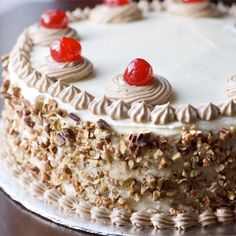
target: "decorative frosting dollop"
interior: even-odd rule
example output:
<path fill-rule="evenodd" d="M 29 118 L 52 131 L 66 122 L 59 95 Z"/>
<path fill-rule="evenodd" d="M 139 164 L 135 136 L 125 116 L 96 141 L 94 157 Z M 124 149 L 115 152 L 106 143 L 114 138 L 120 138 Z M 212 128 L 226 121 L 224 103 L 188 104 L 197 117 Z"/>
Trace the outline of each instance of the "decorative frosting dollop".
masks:
<path fill-rule="evenodd" d="M 107 114 L 107 110 L 108 106 L 112 103 L 111 102 L 105 95 L 103 98 L 98 100 L 99 99 L 95 99 L 93 100 L 92 101 L 89 105 L 88 109 L 94 114 L 99 115 L 103 115 Z"/>
<path fill-rule="evenodd" d="M 164 78 L 160 76 L 156 76 L 154 80 L 150 85 L 140 86 L 134 86 L 130 85 L 123 79 L 123 75 L 119 75 L 113 79 L 111 84 L 106 89 L 105 94 L 108 98 L 117 100 L 120 99 L 127 103 L 140 102 L 144 101 L 145 102 L 154 106 L 156 105 L 160 105 L 168 102 L 169 98 L 171 94 L 172 88 L 168 81 Z"/>
<path fill-rule="evenodd" d="M 109 209 L 108 211 L 108 208 L 102 206 L 100 207 L 92 207 L 91 212 L 91 219 L 98 221 L 107 222 L 111 221 L 110 220 L 110 215 L 111 213 Z"/>
<path fill-rule="evenodd" d="M 77 206 L 76 213 L 80 215 L 81 216 L 86 216 L 86 217 L 90 215 L 91 214 L 91 210 L 92 206 L 90 203 L 84 201 L 80 201 L 78 205 Z"/>
<path fill-rule="evenodd" d="M 26 80 L 24 80 L 27 85 L 32 88 L 36 86 L 36 84 L 41 78 L 41 77 L 40 73 L 35 70 L 24 79 Z"/>
<path fill-rule="evenodd" d="M 180 229 L 184 230 L 190 227 L 194 226 L 198 224 L 198 220 L 197 216 L 193 213 L 181 213 L 179 214 L 178 214 L 175 220 L 175 226 L 179 229 Z"/>
<path fill-rule="evenodd" d="M 151 214 L 145 211 L 139 210 L 141 211 L 134 212 L 131 217 L 130 219 L 131 221 L 133 226 L 138 227 L 145 227 L 150 226 L 152 225 L 151 218 Z"/>
<path fill-rule="evenodd" d="M 131 3 L 124 5 L 120 6 L 112 7 L 109 6 L 104 4 L 96 6 L 91 12 L 90 15 L 90 19 L 98 23 L 105 23 L 103 24 L 112 23 L 122 23 L 139 20 L 142 19 L 142 13 L 140 9 L 138 7 L 136 3 L 132 2 Z"/>
<path fill-rule="evenodd" d="M 60 100 L 64 102 L 65 103 L 70 103 L 77 95 L 78 94 L 80 93 L 80 89 L 79 89 L 76 87 L 72 85 L 68 85 L 70 86 L 65 87 L 59 94 L 58 96 Z"/>
<path fill-rule="evenodd" d="M 176 110 L 176 115 L 179 122 L 184 123 L 191 123 L 197 121 L 198 117 L 198 113 L 196 108 L 189 104 L 188 105 L 180 108 Z"/>
<path fill-rule="evenodd" d="M 128 118 L 128 112 L 129 108 L 130 108 L 128 104 L 127 105 L 124 101 L 120 100 L 116 100 L 118 101 L 113 101 L 111 105 L 108 107 L 107 112 L 110 117 L 114 120 L 121 120 L 127 118 Z"/>
<path fill-rule="evenodd" d="M 155 11 L 159 11 L 163 10 L 163 5 L 161 1 L 157 0 L 148 1 L 146 0 L 140 0 L 138 3 L 138 8 L 144 12 Z"/>
<path fill-rule="evenodd" d="M 72 22 L 84 20 L 88 18 L 91 10 L 90 9 L 89 7 L 85 7 L 84 9 L 78 8 L 77 8 L 73 11 L 67 11 L 66 13 L 67 17 L 71 23 Z"/>
<path fill-rule="evenodd" d="M 94 98 L 93 96 L 86 91 L 84 91 L 80 93 L 75 96 L 71 103 L 74 108 L 80 110 L 87 109 L 90 103 Z"/>
<path fill-rule="evenodd" d="M 37 182 L 32 183 L 30 187 L 30 191 L 32 192 L 32 195 L 38 198 L 43 198 L 44 194 L 47 189 L 46 185 L 40 182 L 35 181 Z"/>
<path fill-rule="evenodd" d="M 220 109 L 221 115 L 226 116 L 232 116 L 236 115 L 236 102 L 235 104 L 234 100 L 230 100 L 226 102 L 220 106 Z"/>
<path fill-rule="evenodd" d="M 151 11 L 151 4 L 146 0 L 140 0 L 138 3 L 138 8 L 144 12 L 148 12 Z"/>
<path fill-rule="evenodd" d="M 202 225 L 204 227 L 216 224 L 217 223 L 217 219 L 215 214 L 214 213 L 211 209 L 207 210 L 206 210 L 199 215 L 199 221 Z"/>
<path fill-rule="evenodd" d="M 126 226 L 131 224 L 130 220 L 131 214 L 131 212 L 127 211 L 129 210 L 119 208 L 115 208 L 112 213 L 110 217 L 111 219 L 111 221 L 113 225 L 122 226 Z"/>
<path fill-rule="evenodd" d="M 236 96 L 236 75 L 233 75 L 233 76 L 226 80 L 225 85 L 225 92 L 228 97 L 232 99 L 234 99 Z"/>
<path fill-rule="evenodd" d="M 23 51 L 17 50 L 13 50 L 11 54 L 11 64 L 14 71 L 18 76 L 21 79 L 25 79 L 33 70 L 33 69 L 29 61 L 28 54 L 23 53 Z"/>
<path fill-rule="evenodd" d="M 172 122 L 176 120 L 175 109 L 173 107 L 172 108 L 169 103 L 162 105 L 156 105 L 151 114 L 151 119 L 154 124 L 162 124 L 160 125 L 166 124 Z"/>
<path fill-rule="evenodd" d="M 62 195 L 64 196 L 60 197 L 58 201 L 59 205 L 61 208 L 63 210 L 70 213 L 75 213 L 76 211 L 76 207 L 78 203 L 78 201 L 76 197 L 72 196 L 68 196 Z"/>
<path fill-rule="evenodd" d="M 11 170 L 10 168 L 12 176 L 18 179 L 24 172 L 24 171 L 20 166 L 16 165 L 12 166 Z"/>
<path fill-rule="evenodd" d="M 60 80 L 58 80 L 58 81 L 54 83 L 49 87 L 48 92 L 51 96 L 56 97 L 58 97 L 61 92 L 66 88 L 66 84 L 64 83 Z"/>
<path fill-rule="evenodd" d="M 229 15 L 236 16 L 236 4 L 234 3 L 230 8 L 228 12 Z"/>
<path fill-rule="evenodd" d="M 175 225 L 175 223 L 171 217 L 163 213 L 159 214 L 158 212 L 157 214 L 155 214 L 151 217 L 151 221 L 154 227 L 160 229 L 166 229 L 173 228 Z"/>
<path fill-rule="evenodd" d="M 70 62 L 60 63 L 53 60 L 51 56 L 47 56 L 37 69 L 39 71 L 43 74 L 45 74 L 56 79 L 70 83 L 78 81 L 82 79 L 91 73 L 93 69 L 93 65 L 89 60 L 84 57 L 81 57 L 81 60 L 74 61 Z"/>
<path fill-rule="evenodd" d="M 134 121 L 140 123 L 149 122 L 150 120 L 151 111 L 153 107 L 150 105 L 144 102 L 137 102 L 132 104 L 130 110 L 128 112 L 129 117 Z"/>
<path fill-rule="evenodd" d="M 54 204 L 54 205 L 58 204 L 59 199 L 63 196 L 61 192 L 56 189 L 53 188 L 53 189 L 46 190 L 44 194 L 44 201 L 48 204 Z"/>
<path fill-rule="evenodd" d="M 35 87 L 39 92 L 45 93 L 47 92 L 49 87 L 54 83 L 52 79 L 49 77 L 45 75 L 46 76 L 44 76 L 39 80 L 36 82 Z"/>
<path fill-rule="evenodd" d="M 17 40 L 17 41 L 16 45 L 15 45 L 13 50 L 17 49 L 22 51 L 23 52 L 28 54 L 32 51 L 33 43 L 31 37 L 29 37 L 29 35 L 28 30 L 24 30 L 22 34 L 21 34 Z"/>
<path fill-rule="evenodd" d="M 23 65 L 18 67 L 16 72 L 20 79 L 25 79 L 31 72 L 32 74 L 33 69 L 30 63 L 28 63 L 24 64 L 26 65 L 22 64 Z"/>
<path fill-rule="evenodd" d="M 194 2 L 189 3 L 185 3 L 180 1 L 173 1 L 175 0 L 168 2 L 167 11 L 168 11 L 173 14 L 181 16 L 193 17 L 197 18 L 198 17 L 222 17 L 224 14 L 220 11 L 218 10 L 216 6 L 212 5 L 209 1 L 206 0 L 201 2 L 197 2 L 193 3 Z"/>
<path fill-rule="evenodd" d="M 52 29 L 46 28 L 40 25 L 34 25 L 30 27 L 29 32 L 31 36 L 33 44 L 35 45 L 39 45 L 46 46 L 51 45 L 51 43 L 61 37 L 78 38 L 77 34 L 75 30 L 69 27 L 65 28 Z"/>
<path fill-rule="evenodd" d="M 20 182 L 24 185 L 22 186 L 29 187 L 32 182 L 36 181 L 36 177 L 34 175 L 26 173 L 25 171 L 21 176 L 20 174 L 20 180 L 19 178 Z"/>
<path fill-rule="evenodd" d="M 151 3 L 151 10 L 155 11 L 159 11 L 163 10 L 164 6 L 163 7 L 163 2 L 162 2 L 158 0 L 153 0 Z"/>
<path fill-rule="evenodd" d="M 223 207 L 221 208 L 220 208 L 216 210 L 216 214 L 218 221 L 223 223 L 233 221 L 235 219 L 235 215 L 233 210 L 227 207 Z"/>
<path fill-rule="evenodd" d="M 218 118 L 219 114 L 220 114 L 220 110 L 219 109 L 217 105 L 216 107 L 216 105 L 212 103 L 209 103 L 203 106 L 198 109 L 198 114 L 200 118 L 200 119 L 208 121 L 211 120 Z"/>

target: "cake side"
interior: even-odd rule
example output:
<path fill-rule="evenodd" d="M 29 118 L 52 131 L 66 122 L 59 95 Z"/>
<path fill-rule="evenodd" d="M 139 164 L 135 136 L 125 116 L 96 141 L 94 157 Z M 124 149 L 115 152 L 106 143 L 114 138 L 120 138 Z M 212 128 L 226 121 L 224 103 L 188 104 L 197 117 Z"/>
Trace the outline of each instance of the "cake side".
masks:
<path fill-rule="evenodd" d="M 34 195 L 48 203 L 59 206 L 69 215 L 84 214 L 95 220 L 108 221 L 117 225 L 132 225 L 138 227 L 153 226 L 159 228 L 174 228 L 184 229 L 201 223 L 204 227 L 218 222 L 234 221 L 235 190 L 235 149 L 234 145 L 236 136 L 234 118 L 236 107 L 234 100 L 227 100 L 221 104 L 208 103 L 198 109 L 189 104 L 178 109 L 170 103 L 155 106 L 145 101 L 130 103 L 125 101 L 104 96 L 100 98 L 89 92 L 90 85 L 85 90 L 78 85 L 84 82 L 80 76 L 69 76 L 77 73 L 87 79 L 87 75 L 93 71 L 92 64 L 86 54 L 74 54 L 82 49 L 73 37 L 82 36 L 71 28 L 53 31 L 47 30 L 46 38 L 53 35 L 73 34 L 69 41 L 78 48 L 68 55 L 75 57 L 75 61 L 61 63 L 59 76 L 53 71 L 54 77 L 36 70 L 32 55 L 32 50 L 49 50 L 49 47 L 35 47 L 31 27 L 24 31 L 9 56 L 3 58 L 3 72 L 4 82 L 2 88 L 2 93 L 5 101 L 4 118 L 6 141 L 3 146 L 3 154 L 10 158 L 5 161 L 13 163 L 9 167 L 13 176 L 19 179 L 22 185 Z M 156 78 L 158 87 L 162 81 L 167 81 L 164 92 L 168 98 L 170 89 L 167 79 L 149 73 L 148 83 Z M 228 92 L 233 93 L 234 78 L 229 81 Z M 53 52 L 46 65 L 59 67 L 55 61 L 51 61 Z M 75 84 L 70 82 L 71 77 L 80 80 Z M 152 72 L 149 63 L 147 68 Z"/>
<path fill-rule="evenodd" d="M 235 181 L 234 177 L 235 165 L 235 149 L 234 144 L 236 135 L 234 129 L 223 129 L 217 134 L 205 133 L 195 128 L 185 129 L 178 135 L 172 137 L 158 136 L 154 135 L 150 132 L 144 133 L 132 133 L 128 136 L 117 133 L 102 119 L 96 122 L 82 121 L 74 114 L 69 114 L 64 110 L 57 107 L 57 103 L 53 100 L 46 101 L 41 96 L 37 100 L 34 107 L 21 96 L 19 88 L 11 84 L 6 80 L 2 89 L 6 100 L 6 107 L 4 112 L 5 132 L 9 146 L 12 151 L 13 159 L 18 167 L 42 183 L 49 189 L 55 189 L 63 195 L 77 198 L 98 207 L 104 207 L 112 211 L 117 208 L 125 209 L 129 212 L 144 212 L 151 217 L 155 213 L 163 213 L 173 217 L 185 213 L 191 217 L 210 209 L 214 211 L 223 207 L 234 207 L 235 201 Z"/>

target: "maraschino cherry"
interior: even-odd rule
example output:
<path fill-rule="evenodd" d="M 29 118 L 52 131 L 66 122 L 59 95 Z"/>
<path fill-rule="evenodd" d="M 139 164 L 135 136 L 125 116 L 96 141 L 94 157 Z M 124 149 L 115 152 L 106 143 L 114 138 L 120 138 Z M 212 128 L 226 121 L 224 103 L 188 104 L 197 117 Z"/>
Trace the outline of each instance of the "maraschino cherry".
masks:
<path fill-rule="evenodd" d="M 154 81 L 153 70 L 150 64 L 145 60 L 140 58 L 137 58 L 132 61 L 129 64 L 124 73 L 123 79 L 130 85 L 139 86 L 143 86 L 151 84 Z"/>
<path fill-rule="evenodd" d="M 63 37 L 53 42 L 50 48 L 51 57 L 57 62 L 61 63 L 77 61 L 81 59 L 81 44 L 76 40 L 72 38 L 69 38 Z"/>
<path fill-rule="evenodd" d="M 40 23 L 43 27 L 53 29 L 64 28 L 68 27 L 68 19 L 64 11 L 62 10 L 56 10 L 50 9 L 52 10 L 48 10 L 43 13 L 40 19 Z"/>
<path fill-rule="evenodd" d="M 129 4 L 130 0 L 105 0 L 105 4 L 111 7 L 121 6 Z"/>
<path fill-rule="evenodd" d="M 182 0 L 183 3 L 201 3 L 207 1 L 205 0 Z"/>

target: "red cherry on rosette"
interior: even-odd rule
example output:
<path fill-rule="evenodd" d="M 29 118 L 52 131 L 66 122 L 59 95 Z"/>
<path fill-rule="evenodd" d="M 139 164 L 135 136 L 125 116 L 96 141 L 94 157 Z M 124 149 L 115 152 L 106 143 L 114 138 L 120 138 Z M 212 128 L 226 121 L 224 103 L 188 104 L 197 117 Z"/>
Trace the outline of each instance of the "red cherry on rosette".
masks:
<path fill-rule="evenodd" d="M 65 13 L 65 11 L 61 10 L 56 10 L 50 9 L 52 10 L 48 10 L 43 13 L 40 19 L 40 23 L 43 27 L 51 29 L 57 29 L 64 28 L 68 27 L 68 19 Z"/>
<path fill-rule="evenodd" d="M 130 3 L 130 0 L 105 0 L 105 4 L 111 7 L 114 7 L 126 5 Z"/>
<path fill-rule="evenodd" d="M 123 79 L 130 85 L 139 86 L 145 86 L 150 84 L 154 82 L 153 70 L 150 64 L 145 60 L 140 58 L 137 58 L 132 61 L 129 64 L 124 73 Z"/>
<path fill-rule="evenodd" d="M 81 44 L 76 40 L 72 38 L 69 38 L 63 37 L 53 42 L 50 48 L 51 57 L 57 62 L 61 63 L 77 61 L 81 59 Z"/>
<path fill-rule="evenodd" d="M 201 3 L 207 1 L 205 0 L 182 0 L 183 3 Z"/>

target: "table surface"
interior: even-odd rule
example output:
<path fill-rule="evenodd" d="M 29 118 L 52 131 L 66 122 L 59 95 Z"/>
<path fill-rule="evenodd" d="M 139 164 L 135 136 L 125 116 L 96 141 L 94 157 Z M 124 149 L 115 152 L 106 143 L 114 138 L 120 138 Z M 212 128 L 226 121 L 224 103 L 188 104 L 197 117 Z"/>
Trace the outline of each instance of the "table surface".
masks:
<path fill-rule="evenodd" d="M 72 236 L 93 235 L 87 233 L 71 230 L 62 226 L 57 225 L 46 220 L 28 211 L 8 197 L 4 192 L 0 190 L 0 207 L 1 211 L 0 218 L 0 236 L 55 236 Z M 0 56 L 10 51 L 11 48 L 20 32 L 28 25 L 37 21 L 44 10 L 51 8 L 58 8 L 70 10 L 80 6 L 90 5 L 90 7 L 101 0 L 81 0 L 83 1 L 69 0 L 61 1 L 57 1 L 30 3 L 23 4 L 0 15 Z M 224 226 L 218 226 L 212 227 L 206 230 L 195 228 L 190 230 L 185 233 L 180 234 L 181 235 L 236 235 L 236 223 Z M 173 232 L 163 231 L 159 231 L 158 235 L 173 235 Z M 174 235 L 179 234 L 175 231 Z"/>

